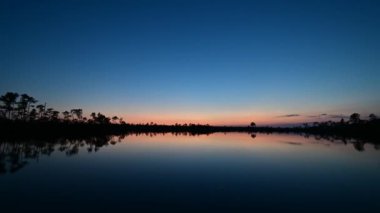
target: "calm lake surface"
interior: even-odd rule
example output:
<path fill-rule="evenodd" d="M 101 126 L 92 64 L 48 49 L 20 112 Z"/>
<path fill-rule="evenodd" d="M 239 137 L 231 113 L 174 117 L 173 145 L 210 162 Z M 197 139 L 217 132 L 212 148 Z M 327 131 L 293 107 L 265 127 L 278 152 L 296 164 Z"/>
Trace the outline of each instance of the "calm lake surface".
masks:
<path fill-rule="evenodd" d="M 163 212 L 252 212 L 256 209 L 260 212 L 380 212 L 380 154 L 379 145 L 354 141 L 329 140 L 285 134 L 258 134 L 254 136 L 244 133 L 216 133 L 209 135 L 174 135 L 169 133 L 164 135 L 129 135 L 125 137 L 108 137 L 83 140 L 32 141 L 18 142 L 0 141 L 0 212 L 89 212 L 121 210 Z"/>

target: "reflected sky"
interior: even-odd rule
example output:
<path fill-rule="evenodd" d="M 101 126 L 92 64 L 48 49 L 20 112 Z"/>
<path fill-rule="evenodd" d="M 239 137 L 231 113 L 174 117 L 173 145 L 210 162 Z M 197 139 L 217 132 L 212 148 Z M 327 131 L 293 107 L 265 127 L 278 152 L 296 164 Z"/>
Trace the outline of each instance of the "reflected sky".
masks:
<path fill-rule="evenodd" d="M 319 212 L 333 209 L 341 211 L 364 212 L 372 212 L 380 207 L 377 196 L 380 191 L 380 153 L 374 144 L 364 143 L 364 151 L 358 151 L 353 145 L 353 141 L 345 143 L 338 140 L 332 142 L 324 139 L 306 138 L 302 136 L 282 134 L 259 134 L 253 139 L 249 134 L 235 133 L 216 133 L 209 135 L 189 136 L 168 134 L 162 135 L 130 135 L 123 138 L 113 137 L 97 149 L 88 150 L 92 143 L 79 143 L 78 152 L 72 155 L 67 150 L 58 151 L 63 143 L 55 145 L 55 151 L 49 155 L 40 155 L 37 159 L 29 160 L 29 164 L 16 172 L 0 175 L 0 202 L 5 210 L 37 210 L 45 212 L 53 208 L 63 212 L 73 209 L 77 211 L 128 210 L 140 211 L 145 210 L 190 211 L 250 211 L 255 210 L 276 211 Z M 21 201 L 26 205 L 16 205 Z"/>

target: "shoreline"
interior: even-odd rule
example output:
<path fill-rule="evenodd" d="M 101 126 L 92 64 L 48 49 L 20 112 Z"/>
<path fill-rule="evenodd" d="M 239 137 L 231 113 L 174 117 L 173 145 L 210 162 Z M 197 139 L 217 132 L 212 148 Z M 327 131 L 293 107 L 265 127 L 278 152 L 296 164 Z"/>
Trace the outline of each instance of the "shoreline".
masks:
<path fill-rule="evenodd" d="M 224 133 L 233 132 L 240 132 L 254 135 L 256 133 L 265 133 L 269 134 L 276 133 L 289 133 L 311 135 L 323 137 L 333 137 L 341 139 L 354 139 L 374 141 L 380 142 L 380 126 L 378 122 L 374 123 L 359 124 L 353 125 L 321 127 L 255 127 L 249 126 L 245 127 L 227 126 L 216 126 L 193 124 L 184 126 L 182 125 L 163 125 L 155 124 L 151 125 L 131 124 L 103 124 L 85 123 L 79 122 L 75 123 L 69 122 L 57 122 L 49 121 L 45 122 L 39 121 L 13 121 L 8 120 L 0 122 L 0 130 L 1 128 L 0 138 L 17 139 L 42 138 L 62 138 L 113 135 L 121 135 L 139 133 L 187 133 L 190 135 L 210 134 L 220 132 Z"/>

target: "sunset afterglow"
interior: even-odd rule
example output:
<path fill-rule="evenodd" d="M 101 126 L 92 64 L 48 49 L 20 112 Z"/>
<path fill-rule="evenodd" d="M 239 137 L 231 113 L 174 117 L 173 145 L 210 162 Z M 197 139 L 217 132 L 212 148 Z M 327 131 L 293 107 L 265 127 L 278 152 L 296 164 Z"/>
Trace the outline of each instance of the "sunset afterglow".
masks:
<path fill-rule="evenodd" d="M 5 1 L 0 8 L 1 27 L 0 52 L 1 64 L 0 94 L 10 91 L 31 94 L 37 99 L 60 111 L 81 108 L 87 117 L 92 112 L 101 112 L 109 116 L 117 115 L 132 123 L 197 123 L 221 125 L 246 125 L 253 120 L 259 125 L 301 123 L 305 122 L 346 119 L 354 111 L 367 118 L 370 113 L 380 114 L 380 71 L 380 45 L 379 8 L 376 1 L 278 1 L 271 2 L 255 1 L 146 1 L 137 1 L 36 1 Z"/>

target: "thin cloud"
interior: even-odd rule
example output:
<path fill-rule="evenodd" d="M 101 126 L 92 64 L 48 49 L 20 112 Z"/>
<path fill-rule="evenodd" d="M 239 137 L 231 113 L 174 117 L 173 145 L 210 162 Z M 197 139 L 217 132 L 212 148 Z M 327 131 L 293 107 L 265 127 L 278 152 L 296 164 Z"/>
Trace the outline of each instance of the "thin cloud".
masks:
<path fill-rule="evenodd" d="M 328 115 L 330 119 L 331 118 L 349 118 L 349 116 L 345 115 Z"/>
<path fill-rule="evenodd" d="M 349 116 L 341 114 L 330 114 L 322 113 L 324 114 L 315 115 L 311 115 L 306 117 L 313 118 L 328 118 L 335 119 L 340 118 L 338 119 L 345 118 L 349 118 Z"/>
<path fill-rule="evenodd" d="M 315 118 L 319 118 L 327 116 L 328 115 L 324 113 L 322 114 L 316 115 L 312 115 L 306 117 Z"/>
<path fill-rule="evenodd" d="M 285 114 L 287 115 L 282 115 L 276 117 L 297 117 L 301 115 L 299 114 Z"/>

